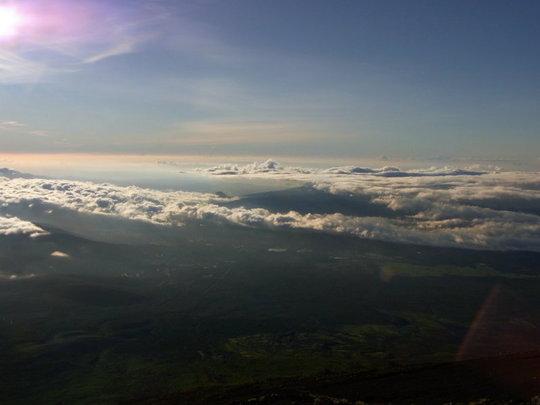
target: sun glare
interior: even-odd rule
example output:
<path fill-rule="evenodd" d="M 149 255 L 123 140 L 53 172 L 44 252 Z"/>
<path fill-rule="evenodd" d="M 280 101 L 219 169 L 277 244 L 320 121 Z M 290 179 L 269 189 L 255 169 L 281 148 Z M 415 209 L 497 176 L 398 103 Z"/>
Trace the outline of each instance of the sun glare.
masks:
<path fill-rule="evenodd" d="M 3 38 L 12 36 L 16 34 L 18 29 L 21 24 L 22 19 L 20 15 L 15 8 L 12 7 L 0 6 L 0 39 Z"/>

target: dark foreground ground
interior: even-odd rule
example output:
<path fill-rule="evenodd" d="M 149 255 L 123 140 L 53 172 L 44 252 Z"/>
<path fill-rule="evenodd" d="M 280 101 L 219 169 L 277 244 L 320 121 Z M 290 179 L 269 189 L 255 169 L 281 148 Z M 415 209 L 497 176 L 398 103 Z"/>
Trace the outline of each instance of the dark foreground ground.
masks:
<path fill-rule="evenodd" d="M 132 240 L 138 230 L 144 242 L 98 241 L 49 228 L 51 234 L 37 238 L 15 235 L 0 237 L 0 404 L 344 404 L 411 404 L 480 403 L 483 399 L 524 404 L 540 392 L 540 281 L 540 253 L 476 251 L 380 243 L 311 232 L 288 232 L 190 224 L 179 230 L 140 225 L 140 229 L 132 228 L 123 240 Z"/>
<path fill-rule="evenodd" d="M 256 384 L 247 385 L 231 388 L 217 388 L 192 391 L 184 394 L 140 399 L 137 403 L 144 404 L 207 404 L 226 405 L 257 404 L 293 404 L 302 405 L 321 404 L 355 404 L 527 404 L 536 405 L 540 403 L 540 351 L 482 359 L 412 367 L 391 371 L 375 373 L 323 374 L 313 377 L 298 379 L 278 379 Z"/>

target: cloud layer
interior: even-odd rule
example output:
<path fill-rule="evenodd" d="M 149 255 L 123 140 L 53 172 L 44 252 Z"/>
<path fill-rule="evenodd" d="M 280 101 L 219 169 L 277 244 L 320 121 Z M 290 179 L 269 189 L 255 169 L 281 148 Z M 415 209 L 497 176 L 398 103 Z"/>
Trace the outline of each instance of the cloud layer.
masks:
<path fill-rule="evenodd" d="M 294 179 L 305 182 L 320 191 L 347 198 L 360 197 L 380 206 L 385 206 L 396 213 L 397 218 L 379 217 L 346 217 L 336 213 L 315 219 L 312 215 L 310 226 L 315 229 L 332 230 L 370 238 L 412 243 L 492 249 L 540 249 L 540 175 L 533 172 L 501 172 L 496 169 L 440 167 L 403 171 L 395 167 L 371 168 L 351 166 L 322 169 L 286 168 L 271 160 L 246 166 L 222 165 L 203 170 L 208 174 L 259 178 Z M 310 227 L 304 218 L 295 224 L 303 227 Z"/>
<path fill-rule="evenodd" d="M 20 219 L 16 217 L 6 217 L 0 216 L 0 235 L 27 234 L 31 236 L 37 236 L 48 233 L 30 222 Z"/>
<path fill-rule="evenodd" d="M 229 198 L 208 193 L 174 192 L 83 182 L 17 177 L 15 172 L 5 171 L 0 179 L 0 204 L 6 212 L 26 212 L 30 210 L 45 212 L 59 208 L 95 215 L 105 215 L 157 224 L 179 226 L 188 221 L 209 221 L 213 223 L 228 223 L 253 227 L 303 229 L 334 233 L 342 233 L 358 237 L 405 243 L 484 249 L 518 249 L 540 251 L 540 178 L 537 173 L 513 172 L 492 172 L 449 168 L 416 170 L 404 172 L 396 168 L 371 169 L 350 167 L 321 170 L 313 169 L 283 168 L 273 160 L 246 166 L 222 165 L 205 171 L 214 175 L 265 178 L 291 178 L 306 182 L 311 189 L 347 200 L 358 198 L 367 203 L 385 207 L 392 215 L 369 216 L 365 215 L 344 215 L 330 205 L 326 212 L 313 213 L 242 205 L 242 199 Z M 286 194 L 277 193 L 273 197 L 286 198 Z"/>

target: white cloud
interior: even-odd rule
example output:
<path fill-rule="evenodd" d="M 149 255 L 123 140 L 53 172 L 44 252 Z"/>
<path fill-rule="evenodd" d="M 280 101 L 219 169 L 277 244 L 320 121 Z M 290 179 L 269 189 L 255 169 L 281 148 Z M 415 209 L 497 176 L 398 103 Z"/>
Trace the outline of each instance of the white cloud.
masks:
<path fill-rule="evenodd" d="M 256 162 L 247 165 L 225 164 L 200 170 L 203 172 L 214 175 L 228 175 L 232 174 L 241 175 L 254 175 L 270 173 L 278 175 L 300 174 L 323 175 L 364 175 L 369 174 L 380 177 L 424 177 L 457 176 L 467 175 L 469 176 L 487 174 L 486 170 L 479 170 L 479 166 L 463 169 L 446 166 L 442 167 L 434 167 L 404 171 L 397 167 L 387 166 L 379 168 L 373 168 L 354 166 L 346 166 L 334 167 L 326 169 L 312 169 L 292 167 L 284 167 L 272 159 L 261 162 Z"/>
<path fill-rule="evenodd" d="M 22 127 L 26 125 L 22 123 L 17 121 L 3 121 L 2 120 L 1 125 L 5 126 L 14 127 Z"/>
<path fill-rule="evenodd" d="M 167 192 L 131 187 L 126 187 L 86 182 L 42 179 L 36 178 L 16 178 L 0 177 L 0 205 L 5 207 L 16 205 L 24 205 L 31 208 L 48 207 L 47 209 L 58 207 L 92 214 L 113 215 L 133 220 L 149 221 L 154 223 L 167 224 L 174 222 L 171 216 L 186 206 L 209 203 L 220 200 L 218 196 L 211 194 L 184 192 Z M 14 171 L 8 173 L 13 176 Z"/>
<path fill-rule="evenodd" d="M 7 120 L 9 121 L 4 121 L 0 122 L 0 131 L 6 131 L 12 133 L 25 134 L 42 137 L 47 136 L 47 133 L 44 131 L 36 129 L 30 127 L 26 124 L 21 122 L 12 120 Z"/>
<path fill-rule="evenodd" d="M 35 277 L 35 274 L 28 274 L 22 275 L 12 274 L 0 273 L 0 279 L 15 280 L 20 280 L 29 279 Z"/>
<path fill-rule="evenodd" d="M 40 136 L 40 137 L 47 136 L 47 133 L 45 131 L 37 130 L 33 130 L 26 132 L 31 135 Z"/>
<path fill-rule="evenodd" d="M 212 167 L 211 168 L 199 169 L 199 172 L 205 173 L 218 176 L 233 175 L 262 175 L 273 174 L 277 175 L 302 174 L 310 174 L 314 172 L 312 170 L 293 167 L 294 168 L 285 168 L 273 159 L 268 159 L 265 161 L 252 163 L 247 165 L 227 164 L 223 164 Z"/>
<path fill-rule="evenodd" d="M 325 169 L 308 169 L 284 168 L 276 163 L 272 164 L 272 170 L 258 170 L 260 163 L 238 167 L 234 165 L 218 166 L 204 170 L 210 175 L 233 175 L 255 178 L 283 178 L 299 180 L 310 183 L 318 190 L 347 198 L 353 196 L 366 198 L 374 204 L 382 204 L 398 214 L 397 218 L 370 218 L 346 217 L 339 214 L 297 218 L 290 226 L 342 232 L 369 238 L 424 244 L 496 249 L 540 249 L 540 175 L 533 172 L 500 172 L 498 168 L 487 168 L 474 167 L 462 169 L 445 166 L 403 171 L 395 167 L 371 168 L 350 166 Z"/>
<path fill-rule="evenodd" d="M 106 49 L 101 52 L 94 55 L 88 57 L 83 60 L 83 63 L 95 63 L 108 58 L 115 56 L 134 52 L 137 48 L 137 42 L 138 42 L 136 38 L 125 38 L 116 43 L 112 44 Z"/>
<path fill-rule="evenodd" d="M 63 258 L 68 258 L 72 257 L 68 254 L 60 251 L 55 251 L 51 253 L 50 256 L 54 257 Z"/>
<path fill-rule="evenodd" d="M 256 174 L 274 172 L 283 173 L 283 168 L 277 162 L 271 159 L 269 159 L 263 162 L 256 162 L 247 165 L 241 166 L 234 164 L 223 164 L 204 170 L 206 172 L 215 175 L 233 175 L 252 174 Z"/>
<path fill-rule="evenodd" d="M 46 72 L 51 73 L 55 70 L 43 62 L 33 61 L 24 56 L 24 54 L 20 54 L 4 49 L 0 48 L 0 84 L 34 83 L 40 80 Z"/>
<path fill-rule="evenodd" d="M 482 174 L 470 174 L 449 168 L 420 170 L 405 173 L 422 173 L 422 176 L 385 177 L 378 174 L 390 172 L 403 173 L 397 168 L 385 168 L 361 172 L 347 169 L 327 170 L 284 168 L 272 159 L 264 162 L 245 166 L 223 165 L 211 169 L 209 173 L 265 178 L 291 178 L 308 182 L 319 191 L 348 199 L 355 196 L 360 196 L 371 203 L 385 206 L 397 215 L 372 217 L 344 215 L 338 212 L 318 213 L 301 214 L 295 211 L 274 212 L 268 209 L 225 206 L 233 200 L 212 194 L 176 191 L 172 192 L 85 182 L 28 178 L 0 178 L 0 205 L 16 214 L 38 210 L 42 213 L 64 209 L 90 214 L 107 215 L 165 225 L 179 226 L 188 221 L 209 221 L 215 223 L 233 223 L 241 226 L 275 228 L 293 228 L 345 234 L 359 237 L 405 243 L 488 249 L 522 249 L 540 251 L 540 181 L 537 173 L 497 172 Z"/>
<path fill-rule="evenodd" d="M 27 234 L 31 236 L 37 236 L 42 235 L 48 233 L 30 222 L 20 219 L 16 217 L 6 217 L 0 216 L 0 235 Z"/>

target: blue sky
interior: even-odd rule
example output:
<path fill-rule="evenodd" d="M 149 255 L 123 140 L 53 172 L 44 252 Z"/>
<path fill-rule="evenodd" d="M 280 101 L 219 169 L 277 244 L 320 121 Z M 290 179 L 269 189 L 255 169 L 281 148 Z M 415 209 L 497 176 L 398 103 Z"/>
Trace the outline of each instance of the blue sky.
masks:
<path fill-rule="evenodd" d="M 54 0 L 0 1 L 0 22 L 2 10 L 15 9 L 21 16 L 14 33 L 0 38 L 0 148 L 5 152 L 192 153 L 365 157 L 381 155 L 426 158 L 432 156 L 529 159 L 540 156 L 539 120 L 540 102 L 539 2 L 535 1 L 395 1 L 246 0 L 152 1 L 135 0 L 111 2 Z"/>

